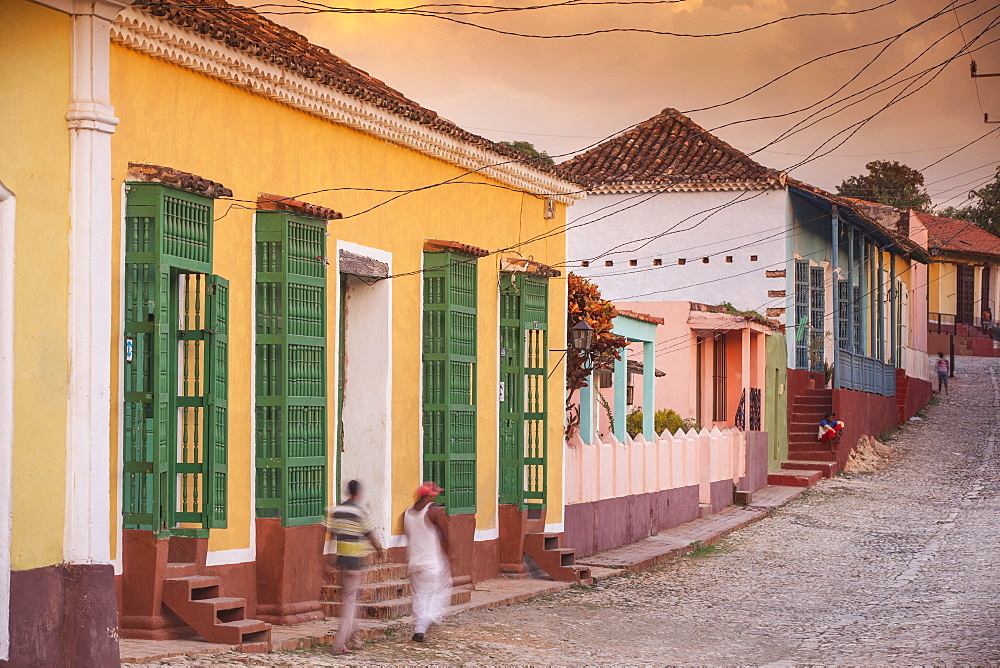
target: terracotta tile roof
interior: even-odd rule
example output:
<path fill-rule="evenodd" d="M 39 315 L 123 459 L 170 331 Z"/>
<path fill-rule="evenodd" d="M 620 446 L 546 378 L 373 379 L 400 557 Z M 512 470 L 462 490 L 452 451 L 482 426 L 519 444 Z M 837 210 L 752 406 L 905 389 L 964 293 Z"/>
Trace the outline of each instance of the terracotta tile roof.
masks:
<path fill-rule="evenodd" d="M 510 159 L 523 160 L 525 154 L 469 132 L 417 103 L 366 72 L 353 66 L 327 49 L 310 43 L 303 35 L 265 18 L 250 8 L 231 4 L 223 0 L 135 0 L 131 7 L 183 28 L 192 30 L 232 48 L 272 63 L 303 77 L 334 88 L 349 96 L 377 106 L 389 112 Z M 530 161 L 522 163 L 543 172 L 555 173 L 555 167 L 540 161 Z"/>
<path fill-rule="evenodd" d="M 874 218 L 872 209 L 893 209 L 884 205 L 872 204 L 861 205 L 855 200 L 830 193 L 822 189 L 789 177 L 787 183 L 791 190 L 810 194 L 817 199 L 840 208 L 842 217 L 868 228 L 878 237 L 882 237 L 900 253 L 908 256 L 912 259 L 925 263 L 929 262 L 930 258 L 926 251 L 906 235 Z"/>
<path fill-rule="evenodd" d="M 650 189 L 683 190 L 729 190 L 779 188 L 784 185 L 784 173 L 763 166 L 707 131 L 680 112 L 668 108 L 652 118 L 586 152 L 558 165 L 559 172 L 564 178 L 599 189 L 625 191 L 642 185 Z"/>
<path fill-rule="evenodd" d="M 557 277 L 561 275 L 560 271 L 545 264 L 524 258 L 512 257 L 506 257 L 502 259 L 502 270 L 519 270 L 546 277 Z"/>
<path fill-rule="evenodd" d="M 424 240 L 424 251 L 453 251 L 476 257 L 483 257 L 491 254 L 487 250 L 470 245 L 454 241 L 440 240 Z"/>
<path fill-rule="evenodd" d="M 232 190 L 221 184 L 188 172 L 184 172 L 173 168 L 149 164 L 129 163 L 129 167 L 126 180 L 133 181 L 155 183 L 161 183 L 213 198 L 233 196 Z"/>
<path fill-rule="evenodd" d="M 265 193 L 260 193 L 258 197 L 258 208 L 263 210 L 284 211 L 289 211 L 303 216 L 326 220 L 343 219 L 342 214 L 330 208 L 312 204 L 289 197 Z"/>
<path fill-rule="evenodd" d="M 616 307 L 616 314 L 638 320 L 658 325 L 663 325 L 665 321 L 663 318 L 619 308 Z"/>
<path fill-rule="evenodd" d="M 928 232 L 928 245 L 950 251 L 1000 257 L 1000 238 L 967 221 L 950 219 L 918 212 L 917 217 L 926 228 Z"/>

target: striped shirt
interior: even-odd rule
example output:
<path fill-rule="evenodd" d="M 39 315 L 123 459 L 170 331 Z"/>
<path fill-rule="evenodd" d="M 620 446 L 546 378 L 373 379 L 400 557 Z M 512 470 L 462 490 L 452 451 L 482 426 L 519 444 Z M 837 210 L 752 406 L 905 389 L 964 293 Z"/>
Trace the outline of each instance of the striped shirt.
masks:
<path fill-rule="evenodd" d="M 337 543 L 338 564 L 343 570 L 358 570 L 362 568 L 364 563 L 364 557 L 370 552 L 368 535 L 375 531 L 369 513 L 355 502 L 351 501 L 346 502 L 331 509 L 327 508 L 326 523 L 327 531 L 333 536 Z"/>

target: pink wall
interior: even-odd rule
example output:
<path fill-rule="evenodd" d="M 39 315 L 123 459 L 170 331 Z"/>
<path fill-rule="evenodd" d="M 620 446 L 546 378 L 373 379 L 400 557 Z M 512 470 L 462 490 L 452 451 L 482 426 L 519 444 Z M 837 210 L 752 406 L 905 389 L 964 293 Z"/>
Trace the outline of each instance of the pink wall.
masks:
<path fill-rule="evenodd" d="M 664 377 L 656 379 L 656 408 L 674 409 L 683 417 L 694 417 L 696 413 L 695 401 L 696 393 L 694 381 L 696 370 L 696 354 L 695 337 L 687 323 L 691 302 L 634 302 L 622 303 L 622 308 L 663 318 L 664 325 L 657 326 L 656 367 L 666 373 Z M 637 387 L 635 405 L 643 405 L 641 399 L 641 388 Z M 641 354 L 636 354 L 631 358 L 641 361 Z M 710 373 L 710 366 L 706 372 Z"/>
<path fill-rule="evenodd" d="M 909 300 L 910 321 L 908 324 L 910 341 L 908 346 L 917 350 L 930 353 L 935 352 L 928 348 L 927 332 L 928 304 L 928 266 L 911 260 L 909 276 L 906 282 L 910 291 Z M 912 240 L 927 249 L 928 234 L 926 228 L 912 210 L 909 222 L 909 235 Z"/>

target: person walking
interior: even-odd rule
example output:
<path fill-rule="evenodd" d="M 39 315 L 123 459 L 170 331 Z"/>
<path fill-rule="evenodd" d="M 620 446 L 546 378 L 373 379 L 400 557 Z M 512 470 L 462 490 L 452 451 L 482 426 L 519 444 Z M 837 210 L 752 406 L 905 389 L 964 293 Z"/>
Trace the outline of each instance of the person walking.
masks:
<path fill-rule="evenodd" d="M 416 491 L 416 502 L 403 513 L 403 527 L 407 542 L 409 574 L 413 605 L 414 623 L 413 642 L 423 642 L 430 624 L 440 621 L 451 597 L 451 576 L 447 558 L 448 548 L 447 530 L 442 513 L 433 503 L 442 490 L 433 482 L 424 482 Z"/>
<path fill-rule="evenodd" d="M 936 366 L 938 378 L 938 391 L 940 394 L 943 386 L 946 396 L 948 393 L 948 385 L 950 368 L 949 361 L 944 356 L 943 352 L 939 352 L 939 357 L 936 362 Z"/>
<path fill-rule="evenodd" d="M 358 589 L 362 578 L 365 558 L 370 551 L 368 545 L 375 549 L 379 562 L 384 558 L 384 551 L 375 533 L 370 513 L 360 505 L 362 486 L 356 479 L 347 483 L 348 499 L 342 504 L 327 510 L 327 540 L 336 540 L 340 585 L 340 622 L 331 651 L 334 655 L 351 653 L 348 646 L 353 640 Z"/>

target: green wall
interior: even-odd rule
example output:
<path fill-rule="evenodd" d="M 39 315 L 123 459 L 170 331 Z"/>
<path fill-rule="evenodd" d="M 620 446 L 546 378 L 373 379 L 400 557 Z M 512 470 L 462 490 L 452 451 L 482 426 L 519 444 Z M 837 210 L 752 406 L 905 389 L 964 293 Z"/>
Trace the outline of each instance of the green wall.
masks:
<path fill-rule="evenodd" d="M 764 427 L 769 436 L 768 472 L 775 472 L 779 470 L 782 462 L 788 458 L 788 438 L 787 393 L 786 340 L 785 334 L 775 333 L 765 337 L 766 341 L 765 399 L 764 416 Z"/>

